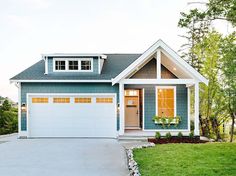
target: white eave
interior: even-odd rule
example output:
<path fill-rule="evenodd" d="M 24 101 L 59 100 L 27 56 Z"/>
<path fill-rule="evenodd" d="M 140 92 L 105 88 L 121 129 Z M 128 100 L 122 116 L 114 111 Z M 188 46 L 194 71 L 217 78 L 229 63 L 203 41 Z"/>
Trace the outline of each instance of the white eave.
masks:
<path fill-rule="evenodd" d="M 107 57 L 105 54 L 97 53 L 54 53 L 52 54 L 42 54 L 42 56 L 43 58 L 48 57 L 100 57 L 104 59 L 108 58 Z"/>
<path fill-rule="evenodd" d="M 64 83 L 73 82 L 78 83 L 76 82 L 83 83 L 108 83 L 112 81 L 110 80 L 10 80 L 10 83 L 19 82 L 55 82 Z"/>
<path fill-rule="evenodd" d="M 191 66 L 186 62 L 174 51 L 167 45 L 161 40 L 159 40 L 155 43 L 149 48 L 137 59 L 130 65 L 118 75 L 113 79 L 112 78 L 112 83 L 113 85 L 117 83 L 121 80 L 124 79 L 134 70 L 142 63 L 148 58 L 154 54 L 158 49 L 161 49 L 173 58 L 175 61 L 177 63 L 186 71 L 193 76 L 196 80 L 196 81 L 206 83 L 204 84 L 208 85 L 208 80 L 198 72 Z"/>

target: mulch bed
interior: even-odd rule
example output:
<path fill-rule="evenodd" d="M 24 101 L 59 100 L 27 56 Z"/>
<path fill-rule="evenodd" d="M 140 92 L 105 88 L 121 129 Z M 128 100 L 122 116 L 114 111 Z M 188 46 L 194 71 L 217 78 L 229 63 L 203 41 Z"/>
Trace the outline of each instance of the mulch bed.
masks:
<path fill-rule="evenodd" d="M 157 139 L 155 138 L 148 138 L 148 142 L 151 142 L 157 144 L 161 144 L 176 143 L 206 143 L 207 141 L 200 140 L 200 137 L 192 137 L 194 138 L 186 137 L 171 137 L 170 139 L 164 138 Z"/>

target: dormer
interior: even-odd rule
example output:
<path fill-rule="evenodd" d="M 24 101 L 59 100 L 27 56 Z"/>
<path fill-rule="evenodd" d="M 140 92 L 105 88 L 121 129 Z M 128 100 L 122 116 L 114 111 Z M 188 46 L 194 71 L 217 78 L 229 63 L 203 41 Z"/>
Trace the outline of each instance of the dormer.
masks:
<path fill-rule="evenodd" d="M 103 66 L 104 61 L 107 57 L 106 55 L 102 54 L 47 54 L 42 56 L 45 62 L 45 74 L 60 73 L 72 73 L 91 74 L 101 74 Z"/>

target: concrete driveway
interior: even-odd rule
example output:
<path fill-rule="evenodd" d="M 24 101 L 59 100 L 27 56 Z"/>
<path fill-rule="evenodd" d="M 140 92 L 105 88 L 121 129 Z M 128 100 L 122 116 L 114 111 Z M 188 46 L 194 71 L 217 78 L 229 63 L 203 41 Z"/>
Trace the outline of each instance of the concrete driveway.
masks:
<path fill-rule="evenodd" d="M 94 176 L 92 175 L 101 176 L 128 176 L 128 171 L 126 161 L 126 157 L 124 149 L 115 139 L 80 139 L 76 138 L 48 139 L 16 139 L 15 135 L 10 137 L 0 138 L 0 175 L 7 176 L 76 176 Z"/>

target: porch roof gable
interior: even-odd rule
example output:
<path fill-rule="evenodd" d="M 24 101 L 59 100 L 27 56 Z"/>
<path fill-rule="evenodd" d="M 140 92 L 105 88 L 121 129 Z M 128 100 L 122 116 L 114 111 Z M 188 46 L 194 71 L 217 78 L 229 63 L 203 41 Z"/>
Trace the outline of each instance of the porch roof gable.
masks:
<path fill-rule="evenodd" d="M 183 69 L 181 70 L 187 71 L 190 75 L 194 77 L 194 79 L 198 81 L 198 82 L 202 82 L 207 85 L 208 85 L 208 80 L 197 71 L 190 65 L 185 61 L 173 50 L 166 44 L 160 39 L 156 42 L 150 47 L 137 59 L 124 70 L 118 75 L 114 78 L 112 79 L 112 83 L 113 85 L 117 83 L 126 77 L 133 71 L 141 64 L 147 59 L 151 56 L 159 49 L 161 49 L 166 53 L 171 56 L 171 58 Z"/>

